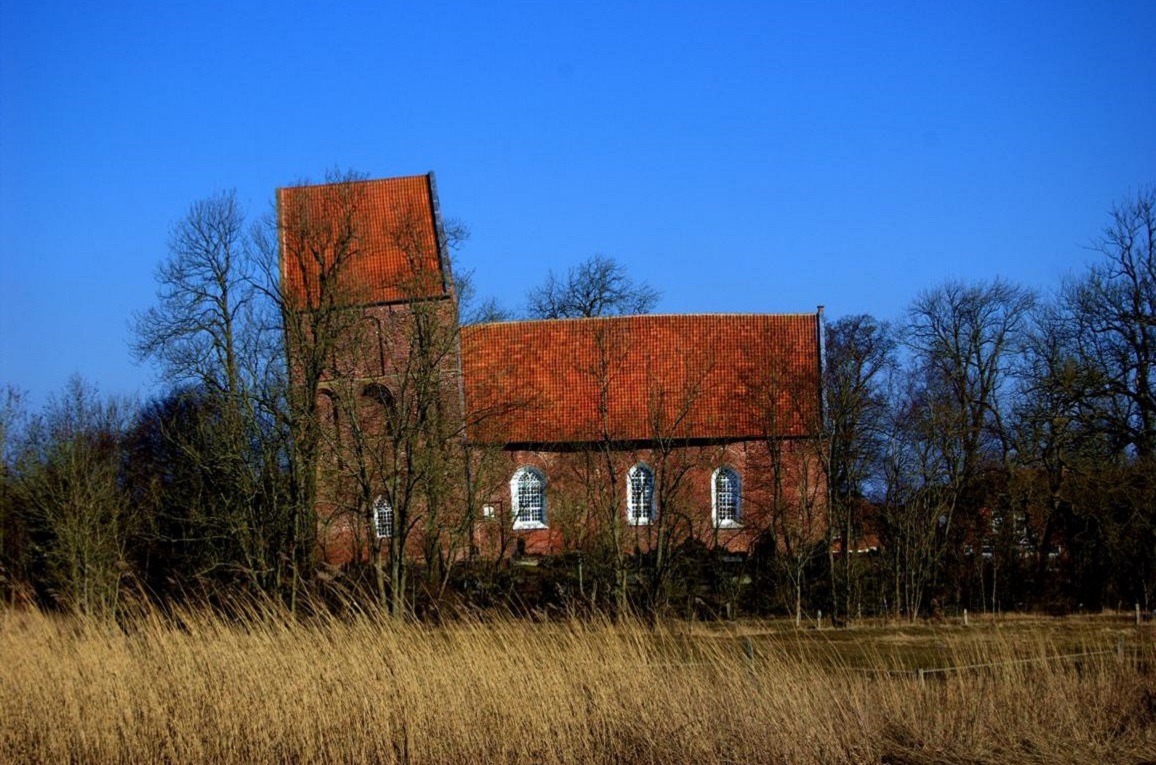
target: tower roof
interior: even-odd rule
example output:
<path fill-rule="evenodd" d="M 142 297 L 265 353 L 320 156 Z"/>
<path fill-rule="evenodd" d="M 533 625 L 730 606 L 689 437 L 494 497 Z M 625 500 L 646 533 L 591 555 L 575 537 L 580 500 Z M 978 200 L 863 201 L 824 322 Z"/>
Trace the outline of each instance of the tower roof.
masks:
<path fill-rule="evenodd" d="M 425 175 L 280 188 L 277 192 L 282 283 L 287 299 L 298 308 L 311 309 L 323 304 L 363 305 L 448 296 L 452 288 L 433 173 Z"/>

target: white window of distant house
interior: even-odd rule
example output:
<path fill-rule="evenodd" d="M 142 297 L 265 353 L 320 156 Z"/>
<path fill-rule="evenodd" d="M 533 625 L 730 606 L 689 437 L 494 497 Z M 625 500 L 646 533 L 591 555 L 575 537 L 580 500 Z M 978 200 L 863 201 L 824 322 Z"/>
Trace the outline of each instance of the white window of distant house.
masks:
<path fill-rule="evenodd" d="M 372 515 L 374 531 L 378 539 L 393 537 L 393 526 L 394 516 L 392 506 L 386 498 L 382 497 L 378 497 L 375 501 Z"/>
<path fill-rule="evenodd" d="M 731 467 L 722 467 L 715 471 L 712 480 L 712 514 L 715 527 L 734 527 L 740 525 L 742 509 L 742 498 L 741 481 L 738 473 Z"/>
<path fill-rule="evenodd" d="M 510 483 L 513 513 L 513 529 L 530 529 L 547 528 L 546 503 L 545 491 L 546 481 L 542 473 L 530 466 L 517 469 Z"/>
<path fill-rule="evenodd" d="M 652 471 L 647 465 L 640 463 L 629 469 L 627 476 L 627 521 L 633 525 L 643 525 L 651 523 L 654 518 L 654 476 Z"/>

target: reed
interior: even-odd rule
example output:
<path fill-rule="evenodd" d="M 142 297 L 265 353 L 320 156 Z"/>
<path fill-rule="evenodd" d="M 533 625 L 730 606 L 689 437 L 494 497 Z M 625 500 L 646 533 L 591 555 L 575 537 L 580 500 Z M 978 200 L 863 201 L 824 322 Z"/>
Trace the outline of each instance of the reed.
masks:
<path fill-rule="evenodd" d="M 1156 758 L 1156 685 L 1147 673 L 1152 650 L 1098 653 L 1078 660 L 1051 658 L 1061 652 L 1050 638 L 945 630 L 932 636 L 945 665 L 973 668 L 918 677 L 901 643 L 861 638 L 870 647 L 850 655 L 818 632 L 760 632 L 749 625 L 714 627 L 682 623 L 582 621 L 474 620 L 435 627 L 394 621 L 368 613 L 294 621 L 273 608 L 256 606 L 229 620 L 202 610 L 142 613 L 118 625 L 28 610 L 0 610 L 0 762 L 173 763 L 908 763 L 1135 762 Z"/>

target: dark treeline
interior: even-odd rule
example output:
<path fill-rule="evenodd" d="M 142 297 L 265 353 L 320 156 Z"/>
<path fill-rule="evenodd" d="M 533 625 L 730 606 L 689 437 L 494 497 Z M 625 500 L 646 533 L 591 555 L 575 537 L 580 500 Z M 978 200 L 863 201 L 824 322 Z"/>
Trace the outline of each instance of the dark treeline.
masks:
<path fill-rule="evenodd" d="M 693 613 L 824 613 L 840 621 L 873 614 L 914 618 L 946 612 L 1027 609 L 1065 611 L 1139 606 L 1150 612 L 1156 581 L 1156 190 L 1148 189 L 1116 206 L 1095 242 L 1095 261 L 1045 296 L 1006 281 L 948 282 L 916 295 L 905 315 L 889 323 L 867 315 L 842 317 L 826 326 L 822 454 L 829 482 L 822 530 L 785 548 L 781 540 L 748 557 L 722 555 L 692 541 L 673 558 L 660 595 L 644 594 L 648 562 L 638 555 L 630 577 L 594 556 L 527 567 L 463 558 L 435 577 L 411 576 L 409 592 L 390 594 L 411 612 L 461 604 L 574 607 L 573 593 L 611 593 L 615 579 L 631 582 L 633 607 Z M 127 598 L 216 600 L 237 592 L 274 596 L 293 608 L 333 596 L 374 598 L 371 571 L 336 572 L 318 563 L 314 505 L 320 436 L 314 403 L 287 385 L 284 346 L 292 327 L 279 285 L 277 220 L 269 218 L 250 226 L 230 193 L 195 204 L 171 232 L 170 257 L 158 268 L 158 305 L 135 320 L 134 349 L 162 369 L 170 388 L 146 404 L 109 398 L 77 378 L 38 412 L 26 412 L 15 389 L 0 404 L 0 591 L 4 597 L 96 613 L 114 613 Z M 604 604 L 584 594 L 586 607 Z M 302 330 L 321 338 L 320 325 Z"/>

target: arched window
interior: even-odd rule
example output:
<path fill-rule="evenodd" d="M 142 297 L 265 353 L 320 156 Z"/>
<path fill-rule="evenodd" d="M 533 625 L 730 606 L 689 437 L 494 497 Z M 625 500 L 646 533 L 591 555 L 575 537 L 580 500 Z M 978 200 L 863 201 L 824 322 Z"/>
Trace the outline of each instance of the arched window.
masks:
<path fill-rule="evenodd" d="M 654 497 L 654 477 L 653 472 L 647 465 L 640 463 L 629 469 L 627 476 L 627 521 L 633 525 L 643 525 L 651 523 L 655 518 Z"/>
<path fill-rule="evenodd" d="M 368 421 L 362 424 L 370 428 L 370 432 L 379 435 L 388 435 L 392 433 L 393 425 L 393 420 L 396 415 L 394 397 L 388 388 L 378 383 L 369 383 L 362 388 L 361 394 L 363 398 L 374 405 L 367 414 Z"/>
<path fill-rule="evenodd" d="M 387 409 L 391 409 L 394 405 L 393 395 L 386 386 L 376 382 L 372 382 L 365 385 L 362 389 L 362 396 L 381 405 Z"/>
<path fill-rule="evenodd" d="M 712 479 L 712 513 L 713 521 L 716 527 L 732 527 L 740 525 L 742 512 L 742 497 L 741 480 L 737 471 L 730 467 L 722 467 L 714 472 Z"/>
<path fill-rule="evenodd" d="M 546 503 L 545 491 L 546 481 L 543 474 L 531 467 L 522 467 L 516 471 L 510 483 L 513 513 L 513 529 L 524 529 L 547 528 Z"/>
<path fill-rule="evenodd" d="M 384 497 L 379 496 L 374 502 L 372 519 L 375 534 L 379 539 L 393 537 L 394 514 L 392 507 L 388 500 Z"/>

